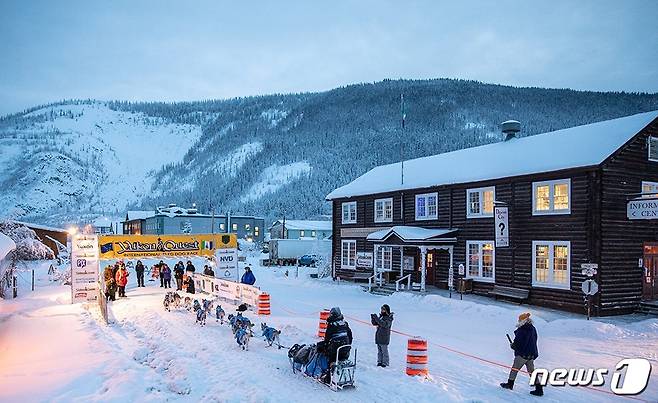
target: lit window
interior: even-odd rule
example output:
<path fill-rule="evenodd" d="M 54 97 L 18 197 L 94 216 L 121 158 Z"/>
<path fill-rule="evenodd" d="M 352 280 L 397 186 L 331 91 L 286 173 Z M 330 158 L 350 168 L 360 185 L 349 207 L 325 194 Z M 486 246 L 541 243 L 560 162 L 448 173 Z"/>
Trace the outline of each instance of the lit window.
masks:
<path fill-rule="evenodd" d="M 438 219 L 438 193 L 430 193 L 428 194 L 420 194 L 415 196 L 416 205 L 415 212 L 415 216 L 416 220 L 423 220 Z"/>
<path fill-rule="evenodd" d="M 533 215 L 560 214 L 570 214 L 570 179 L 557 180 L 533 183 Z"/>
<path fill-rule="evenodd" d="M 224 223 L 220 223 L 220 231 L 224 231 L 225 229 L 225 225 Z"/>
<path fill-rule="evenodd" d="M 311 231 L 311 237 L 316 237 L 316 231 Z"/>
<path fill-rule="evenodd" d="M 232 230 L 233 232 L 237 232 L 238 230 L 238 225 L 237 223 L 233 223 L 232 226 Z"/>
<path fill-rule="evenodd" d="M 254 228 L 254 236 L 257 237 L 259 236 L 259 228 L 260 227 L 256 226 Z"/>
<path fill-rule="evenodd" d="M 651 161 L 658 162 L 658 137 L 657 137 L 652 136 L 648 137 L 648 160 Z"/>
<path fill-rule="evenodd" d="M 541 286 L 555 288 L 570 289 L 570 242 L 566 241 L 533 241 L 533 265 L 532 282 L 533 286 Z"/>
<path fill-rule="evenodd" d="M 300 230 L 300 237 L 304 237 L 305 236 L 305 232 L 304 230 Z"/>
<path fill-rule="evenodd" d="M 356 269 L 356 240 L 343 240 L 341 243 L 341 268 L 350 269 Z"/>
<path fill-rule="evenodd" d="M 357 219 L 357 210 L 356 212 L 357 205 L 357 201 L 351 202 L 342 203 L 342 224 L 352 224 L 356 223 Z"/>
<path fill-rule="evenodd" d="M 375 268 L 379 271 L 392 271 L 392 247 L 388 246 L 381 246 L 375 245 L 374 250 Z"/>
<path fill-rule="evenodd" d="M 645 198 L 654 198 L 658 197 L 658 182 L 654 182 L 644 181 L 642 183 L 642 197 Z"/>
<path fill-rule="evenodd" d="M 374 206 L 375 210 L 375 215 L 374 222 L 392 222 L 393 214 L 393 198 L 388 198 L 386 199 L 379 199 L 375 200 Z"/>
<path fill-rule="evenodd" d="M 466 273 L 468 278 L 472 278 L 483 281 L 494 281 L 495 277 L 495 253 L 493 241 L 467 241 L 467 269 Z"/>
<path fill-rule="evenodd" d="M 486 187 L 482 188 L 467 189 L 467 218 L 474 218 L 493 217 L 495 193 L 495 187 Z"/>

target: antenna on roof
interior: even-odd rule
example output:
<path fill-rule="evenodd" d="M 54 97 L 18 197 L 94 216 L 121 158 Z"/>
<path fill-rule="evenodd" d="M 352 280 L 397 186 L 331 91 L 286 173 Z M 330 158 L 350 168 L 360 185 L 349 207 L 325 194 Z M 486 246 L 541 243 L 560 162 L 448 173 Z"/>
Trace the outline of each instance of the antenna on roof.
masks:
<path fill-rule="evenodd" d="M 401 128 L 400 149 L 401 171 L 401 185 L 404 185 L 404 156 L 403 152 L 404 138 L 404 134 L 406 115 L 405 111 L 404 96 L 402 93 L 400 97 L 401 107 Z"/>

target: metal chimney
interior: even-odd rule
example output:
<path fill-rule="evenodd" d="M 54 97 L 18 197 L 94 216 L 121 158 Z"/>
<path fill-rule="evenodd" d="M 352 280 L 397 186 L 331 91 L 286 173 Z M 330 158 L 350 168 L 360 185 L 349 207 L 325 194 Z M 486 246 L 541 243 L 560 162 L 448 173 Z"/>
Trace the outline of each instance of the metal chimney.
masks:
<path fill-rule="evenodd" d="M 501 123 L 501 130 L 506 136 L 504 140 L 508 141 L 514 138 L 516 138 L 516 134 L 521 131 L 521 126 L 519 121 L 513 120 L 508 120 Z"/>

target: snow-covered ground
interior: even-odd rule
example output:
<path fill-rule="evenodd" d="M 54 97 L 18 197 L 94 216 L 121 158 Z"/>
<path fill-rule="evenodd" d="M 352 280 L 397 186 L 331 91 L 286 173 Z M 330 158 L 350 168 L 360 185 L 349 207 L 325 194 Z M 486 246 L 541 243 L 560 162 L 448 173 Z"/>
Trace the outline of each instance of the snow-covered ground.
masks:
<path fill-rule="evenodd" d="M 299 278 L 284 276 L 285 268 L 261 268 L 256 264 L 257 255 L 248 259 L 254 269 L 258 285 L 272 295 L 272 316 L 247 315 L 258 325 L 264 320 L 282 331 L 281 341 L 285 346 L 316 341 L 319 309 L 339 305 L 353 329 L 359 359 L 356 389 L 336 392 L 290 371 L 285 349 L 270 348 L 259 338 L 253 338 L 248 352 L 241 351 L 233 339 L 229 328 L 210 321 L 206 327 L 196 325 L 192 314 L 185 312 L 165 312 L 161 305 L 163 290 L 148 280 L 146 288 L 137 289 L 132 274 L 127 297 L 110 304 L 112 325 L 99 324 L 97 308 L 70 304 L 69 288 L 65 286 L 42 286 L 16 300 L 0 301 L 0 402 L 178 401 L 193 402 L 226 401 L 360 401 L 481 401 L 485 402 L 536 401 L 528 392 L 527 377 L 520 376 L 514 391 L 502 390 L 497 384 L 507 379 L 507 370 L 494 363 L 510 364 L 512 356 L 504 335 L 513 331 L 517 314 L 529 308 L 475 298 L 453 299 L 440 295 L 397 294 L 387 297 L 369 295 L 353 284 L 311 279 L 302 271 Z M 583 317 L 530 307 L 539 335 L 539 367 L 602 367 L 612 369 L 621 358 L 642 357 L 650 360 L 655 370 L 649 385 L 640 398 L 650 402 L 658 400 L 658 320 L 641 317 L 606 318 L 586 321 Z M 386 302 L 395 313 L 394 330 L 428 338 L 431 380 L 408 377 L 404 374 L 407 337 L 394 334 L 390 345 L 391 367 L 384 369 L 377 367 L 373 327 L 363 323 Z M 602 392 L 570 387 L 548 387 L 542 402 L 597 402 L 626 400 Z M 449 350 L 445 347 L 479 357 L 474 358 Z M 224 303 L 224 308 L 230 313 L 235 307 Z"/>

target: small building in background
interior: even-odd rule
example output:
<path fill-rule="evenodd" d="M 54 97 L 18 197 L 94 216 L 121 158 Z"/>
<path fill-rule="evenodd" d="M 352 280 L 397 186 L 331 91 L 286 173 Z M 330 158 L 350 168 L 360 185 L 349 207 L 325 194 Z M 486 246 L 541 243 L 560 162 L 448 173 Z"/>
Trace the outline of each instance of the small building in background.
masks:
<path fill-rule="evenodd" d="M 94 229 L 94 233 L 103 235 L 108 234 L 114 234 L 115 230 L 113 222 L 109 218 L 105 217 L 98 217 L 91 223 Z"/>
<path fill-rule="evenodd" d="M 15 223 L 28 228 L 34 231 L 38 240 L 53 251 L 54 256 L 58 257 L 60 248 L 67 245 L 67 238 L 69 233 L 66 229 L 38 224 L 18 221 L 12 221 Z"/>
<path fill-rule="evenodd" d="M 332 221 L 308 220 L 276 220 L 269 229 L 271 239 L 330 239 L 332 234 Z"/>
<path fill-rule="evenodd" d="M 234 215 L 215 215 L 199 213 L 195 207 L 189 208 L 181 207 L 171 203 L 166 207 L 159 207 L 154 211 L 129 211 L 123 224 L 124 234 L 196 234 L 219 233 L 235 233 L 238 238 L 259 242 L 263 241 L 264 218 L 252 216 Z"/>

